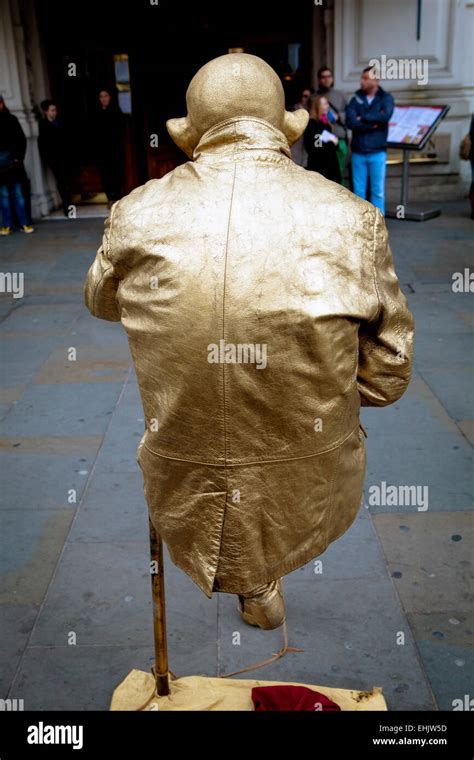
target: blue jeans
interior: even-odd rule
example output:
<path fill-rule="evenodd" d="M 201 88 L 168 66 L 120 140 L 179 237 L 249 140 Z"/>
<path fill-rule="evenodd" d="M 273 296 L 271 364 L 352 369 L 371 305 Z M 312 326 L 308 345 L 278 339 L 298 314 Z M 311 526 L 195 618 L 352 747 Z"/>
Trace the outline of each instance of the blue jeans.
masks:
<path fill-rule="evenodd" d="M 12 227 L 13 221 L 10 200 L 10 190 L 12 195 L 18 220 L 21 226 L 29 224 L 26 209 L 25 202 L 20 182 L 15 182 L 9 186 L 5 184 L 1 185 L 0 190 L 3 220 L 2 224 L 6 227 Z"/>
<path fill-rule="evenodd" d="M 384 190 L 386 170 L 386 151 L 378 151 L 378 152 L 366 154 L 356 153 L 352 153 L 351 163 L 352 167 L 352 176 L 354 193 L 363 199 L 367 199 L 367 181 L 370 176 L 370 202 L 375 206 L 380 209 L 383 214 L 385 213 L 384 196 Z"/>

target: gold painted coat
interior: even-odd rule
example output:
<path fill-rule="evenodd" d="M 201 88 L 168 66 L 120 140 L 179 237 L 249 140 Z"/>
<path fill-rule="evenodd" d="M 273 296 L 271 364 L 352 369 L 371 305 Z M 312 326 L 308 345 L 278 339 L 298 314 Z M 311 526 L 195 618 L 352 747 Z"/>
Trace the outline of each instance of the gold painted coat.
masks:
<path fill-rule="evenodd" d="M 383 406 L 397 400 L 409 384 L 414 324 L 395 272 L 383 215 L 369 203 L 292 161 L 288 137 L 263 118 L 235 116 L 206 130 L 193 152 L 193 159 L 158 180 L 151 180 L 115 204 L 105 226 L 103 240 L 85 283 L 85 301 L 92 315 L 124 324 L 138 378 L 147 428 L 137 451 L 150 515 L 169 550 L 173 562 L 188 574 L 209 598 L 215 590 L 242 593 L 300 567 L 322 552 L 352 524 L 361 503 L 365 466 L 365 447 L 359 421 L 360 405 Z"/>

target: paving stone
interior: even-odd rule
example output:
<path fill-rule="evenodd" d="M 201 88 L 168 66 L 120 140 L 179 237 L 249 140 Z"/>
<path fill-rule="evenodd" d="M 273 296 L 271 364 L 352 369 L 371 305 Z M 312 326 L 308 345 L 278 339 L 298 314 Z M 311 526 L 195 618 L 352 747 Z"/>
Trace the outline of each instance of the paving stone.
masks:
<path fill-rule="evenodd" d="M 382 514 L 373 516 L 374 524 L 383 546 L 389 572 L 392 576 L 406 613 L 432 613 L 455 609 L 467 613 L 473 609 L 472 571 L 472 554 L 474 523 L 472 513 L 454 512 L 432 513 L 428 512 L 408 515 Z"/>
<path fill-rule="evenodd" d="M 46 593 L 72 521 L 75 510 L 71 507 L 53 510 L 45 510 L 39 509 L 26 512 L 14 509 L 0 511 L 2 547 L 0 570 L 1 579 L 0 602 L 13 602 L 17 604 L 41 604 Z"/>
<path fill-rule="evenodd" d="M 98 383 L 91 384 L 81 383 L 54 385 L 30 385 L 20 401 L 2 423 L 2 434 L 6 436 L 59 435 L 99 435 L 104 433 L 108 425 L 122 386 L 120 382 L 102 384 Z"/>
<path fill-rule="evenodd" d="M 80 445 L 81 441 L 62 438 L 54 441 L 41 439 L 19 440 L 11 439 L 9 448 L 6 440 L 0 441 L 0 492 L 2 496 L 0 503 L 0 509 L 15 509 L 22 512 L 39 509 L 61 509 L 78 504 L 83 493 L 102 439 L 98 437 L 95 446 L 91 437 L 86 437 L 81 451 Z M 53 453 L 55 447 L 58 452 L 62 449 L 62 453 Z"/>
<path fill-rule="evenodd" d="M 126 334 L 120 324 L 94 319 L 83 304 L 83 281 L 103 235 L 103 220 L 41 222 L 31 240 L 15 234 L 1 248 L 6 271 L 25 272 L 25 298 L 0 301 L 0 334 L 3 338 L 0 446 L 5 546 L 0 613 L 5 631 L 1 688 L 11 698 L 24 698 L 26 710 L 107 710 L 114 687 L 134 668 L 149 670 L 153 662 L 153 636 L 146 506 L 136 452 L 145 424 Z M 383 409 L 362 409 L 362 420 L 368 431 L 365 504 L 372 484 L 429 486 L 429 509 L 363 505 L 349 530 L 319 557 L 284 578 L 289 644 L 305 651 L 290 652 L 269 666 L 235 677 L 292 680 L 358 689 L 382 686 L 390 710 L 453 709 L 453 700 L 472 693 L 472 595 L 470 583 L 472 535 L 472 405 L 472 309 L 469 294 L 452 293 L 452 274 L 468 266 L 471 225 L 463 204 L 443 204 L 444 215 L 422 225 L 387 219 L 397 271 L 416 320 L 415 368 L 409 389 L 401 400 Z M 283 646 L 283 628 L 266 632 L 244 624 L 237 612 L 235 595 L 216 593 L 210 601 L 184 572 L 172 564 L 165 546 L 165 583 L 170 669 L 178 675 L 222 675 L 270 657 Z M 78 361 L 67 362 L 67 348 L 78 348 Z M 64 501 L 69 488 L 77 489 L 77 503 Z"/>
<path fill-rule="evenodd" d="M 25 604 L 1 603 L 0 608 L 0 627 L 2 634 L 2 644 L 0 650 L 0 699 L 7 699 L 8 691 L 21 659 L 39 609 L 39 605 Z"/>

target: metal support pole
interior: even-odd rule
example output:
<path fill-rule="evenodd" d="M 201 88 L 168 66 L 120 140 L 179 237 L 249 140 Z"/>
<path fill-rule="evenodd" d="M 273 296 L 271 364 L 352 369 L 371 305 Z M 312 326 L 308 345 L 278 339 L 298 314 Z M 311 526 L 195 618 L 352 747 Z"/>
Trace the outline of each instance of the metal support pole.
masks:
<path fill-rule="evenodd" d="M 165 696 L 169 694 L 168 665 L 165 598 L 164 581 L 163 547 L 161 539 L 150 518 L 149 522 L 151 563 L 151 577 L 153 608 L 153 619 L 155 654 L 155 662 L 154 673 L 156 685 L 156 693 L 160 696 Z"/>
<path fill-rule="evenodd" d="M 401 220 L 425 221 L 439 216 L 441 212 L 440 208 L 428 209 L 424 206 L 416 205 L 409 205 L 409 162 L 412 149 L 408 148 L 403 148 L 401 195 L 400 205 L 387 208 L 385 215 L 390 218 L 395 218 Z"/>
<path fill-rule="evenodd" d="M 409 170 L 409 157 L 410 151 L 407 149 L 403 149 L 403 159 L 402 182 L 401 204 L 404 210 L 407 208 L 408 202 L 408 192 Z"/>

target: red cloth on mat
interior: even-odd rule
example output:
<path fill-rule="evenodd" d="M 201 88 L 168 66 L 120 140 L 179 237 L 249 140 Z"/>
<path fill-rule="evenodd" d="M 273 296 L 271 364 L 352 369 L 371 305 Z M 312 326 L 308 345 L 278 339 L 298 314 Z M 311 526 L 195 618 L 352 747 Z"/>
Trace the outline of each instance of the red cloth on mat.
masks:
<path fill-rule="evenodd" d="M 255 710 L 264 711 L 340 711 L 341 709 L 337 704 L 324 695 L 316 691 L 303 686 L 289 685 L 273 685 L 275 686 L 253 687 L 251 694 Z"/>

